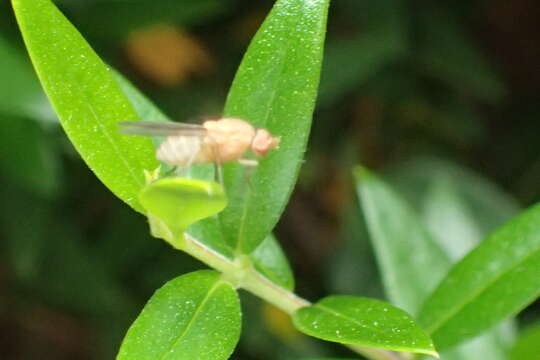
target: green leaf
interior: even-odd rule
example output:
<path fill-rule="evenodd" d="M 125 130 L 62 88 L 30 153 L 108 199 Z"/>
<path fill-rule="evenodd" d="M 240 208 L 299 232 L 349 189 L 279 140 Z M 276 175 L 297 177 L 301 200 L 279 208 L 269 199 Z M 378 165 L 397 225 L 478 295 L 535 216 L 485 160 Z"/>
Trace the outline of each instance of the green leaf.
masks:
<path fill-rule="evenodd" d="M 265 127 L 273 134 L 281 138 L 280 149 L 272 151 L 263 159 L 250 177 L 251 187 L 246 184 L 245 169 L 236 164 L 228 164 L 224 170 L 224 178 L 230 204 L 220 217 L 229 243 L 243 253 L 250 253 L 265 239 L 277 222 L 288 200 L 297 177 L 307 143 L 319 80 L 329 0 L 278 0 L 253 40 L 236 75 L 227 100 L 225 115 L 246 120 L 258 127 Z"/>
<path fill-rule="evenodd" d="M 413 251 L 422 246 L 417 243 L 429 240 L 434 244 L 435 258 L 443 250 L 446 261 L 440 259 L 438 277 L 451 268 L 452 262 L 456 261 L 467 251 L 478 243 L 486 230 L 491 224 L 499 222 L 502 217 L 509 214 L 504 210 L 512 206 L 505 206 L 511 203 L 490 184 L 477 176 L 463 169 L 437 159 L 422 159 L 401 167 L 393 172 L 394 182 L 403 194 L 407 194 L 412 203 L 418 203 L 424 217 L 417 217 L 414 211 L 407 205 L 409 216 L 413 216 L 417 227 L 423 229 L 427 226 L 434 237 L 410 237 L 405 245 Z M 443 358 L 465 360 L 489 354 L 490 359 L 504 359 L 505 346 L 502 339 L 507 337 L 509 325 L 505 325 L 451 351 L 443 353 Z M 431 277 L 430 272 L 423 272 L 413 263 L 412 271 L 416 274 L 404 286 L 419 287 Z M 396 207 L 386 206 L 386 218 L 404 218 L 402 214 L 396 212 Z M 360 183 L 360 188 L 366 192 L 375 185 L 365 181 Z M 380 197 L 374 198 L 376 204 L 381 207 L 385 204 Z M 487 205 L 494 201 L 499 202 L 500 206 L 494 209 Z M 480 218 L 471 215 L 480 209 L 484 209 Z M 394 264 L 391 271 L 399 271 L 400 264 Z M 394 240 L 399 243 L 404 239 L 398 235 Z M 426 295 L 425 291 L 418 300 L 423 301 Z M 466 186 L 462 185 L 461 181 L 468 181 Z M 474 187 L 477 191 L 472 191 L 467 187 Z M 383 263 L 383 272 L 387 270 Z M 397 199 L 397 194 L 392 195 Z M 387 192 L 391 190 L 387 187 Z"/>
<path fill-rule="evenodd" d="M 438 346 L 447 348 L 476 335 L 508 317 L 517 313 L 539 296 L 540 292 L 540 212 L 540 204 L 524 212 L 498 229 L 456 265 L 452 269 L 434 292 L 425 302 L 419 316 L 419 322 L 425 326 L 432 335 Z"/>
<path fill-rule="evenodd" d="M 158 164 L 153 155 L 154 148 L 150 139 L 142 137 L 128 136 L 119 133 L 117 123 L 121 121 L 129 121 L 138 120 L 138 116 L 108 69 L 73 26 L 49 0 L 13 0 L 13 5 L 21 31 L 35 68 L 42 84 L 69 138 L 84 160 L 105 185 L 120 198 L 138 211 L 143 211 L 137 201 L 137 194 L 145 184 L 143 170 L 153 170 Z"/>
<path fill-rule="evenodd" d="M 434 238 L 454 262 L 461 258 L 482 239 L 482 235 L 474 217 L 460 197 L 455 185 L 450 178 L 436 178 L 428 189 L 424 203 L 423 217 L 427 227 Z"/>
<path fill-rule="evenodd" d="M 472 248 L 476 246 L 485 235 L 482 230 L 479 221 L 468 206 L 457 185 L 458 180 L 444 174 L 438 174 L 432 179 L 432 183 L 425 195 L 423 217 L 434 238 L 451 258 L 453 262 L 457 261 Z M 469 359 L 474 360 L 483 357 L 493 360 L 507 360 L 507 343 L 513 341 L 514 335 L 514 326 L 513 321 L 508 321 L 461 345 L 441 354 L 445 360 L 464 360 Z M 484 212 L 484 216 L 489 215 Z"/>
<path fill-rule="evenodd" d="M 275 283 L 285 288 L 290 291 L 292 291 L 294 287 L 294 277 L 291 269 L 286 257 L 277 240 L 273 235 L 269 235 L 250 255 L 250 257 L 256 270 Z"/>
<path fill-rule="evenodd" d="M 514 347 L 511 351 L 510 356 L 510 360 L 540 360 L 540 323 L 537 323 L 531 326 L 530 326 L 524 330 Z"/>
<path fill-rule="evenodd" d="M 386 185 L 374 175 L 364 168 L 357 167 L 354 173 L 357 181 L 357 185 L 370 235 L 380 267 L 382 271 L 383 281 L 388 296 L 392 303 L 412 313 L 416 313 L 424 300 L 445 274 L 450 265 L 449 258 L 427 232 L 412 208 Z"/>
<path fill-rule="evenodd" d="M 127 98 L 130 102 L 140 118 L 144 121 L 165 122 L 170 122 L 171 120 L 154 104 L 143 94 L 128 80 L 118 72 L 112 69 L 112 74 L 115 79 Z M 156 157 L 152 153 L 152 158 Z"/>
<path fill-rule="evenodd" d="M 152 182 L 142 189 L 139 195 L 139 202 L 148 213 L 149 216 L 155 217 L 164 223 L 173 236 L 164 235 L 164 239 L 173 241 L 181 237 L 190 225 L 202 219 L 212 216 L 224 209 L 227 203 L 226 197 L 222 187 L 218 183 L 185 178 L 175 177 L 173 178 L 163 178 L 156 181 Z"/>
<path fill-rule="evenodd" d="M 462 343 L 457 346 L 441 352 L 441 358 L 445 360 L 475 360 L 479 359 L 502 360 L 508 360 L 508 351 L 509 347 L 505 338 L 506 337 L 513 337 L 513 326 L 512 322 L 506 322 L 472 339 Z M 510 331 L 510 334 L 505 333 Z"/>
<path fill-rule="evenodd" d="M 432 188 L 434 179 L 442 179 L 446 178 L 454 184 L 456 190 L 464 201 L 464 205 L 472 215 L 481 233 L 486 234 L 492 231 L 517 213 L 519 208 L 515 200 L 492 183 L 481 176 L 465 168 L 446 160 L 434 157 L 419 157 L 394 168 L 390 173 L 392 182 L 398 189 L 401 194 L 405 195 L 410 202 L 417 205 L 418 210 L 424 212 L 426 188 Z"/>
<path fill-rule="evenodd" d="M 240 306 L 236 292 L 229 283 L 220 280 L 220 275 L 213 271 L 205 270 L 191 273 L 179 277 L 167 283 L 154 294 L 138 317 L 130 328 L 122 344 L 116 360 L 181 360 L 214 360 L 227 359 L 232 352 L 239 338 L 241 322 Z"/>
<path fill-rule="evenodd" d="M 368 347 L 372 347 L 395 351 L 403 351 L 438 356 L 430 338 L 413 320 L 407 313 L 384 302 L 372 299 L 349 296 L 331 296 L 323 299 L 312 306 L 302 308 L 293 314 L 293 320 L 296 327 L 305 334 L 325 340 L 348 344 L 353 344 Z"/>

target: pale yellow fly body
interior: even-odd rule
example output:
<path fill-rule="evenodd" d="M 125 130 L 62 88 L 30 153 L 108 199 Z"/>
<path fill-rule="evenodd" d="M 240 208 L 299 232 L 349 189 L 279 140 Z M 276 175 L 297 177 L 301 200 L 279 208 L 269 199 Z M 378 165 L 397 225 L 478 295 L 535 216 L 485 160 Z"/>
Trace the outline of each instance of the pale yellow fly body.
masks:
<path fill-rule="evenodd" d="M 118 124 L 124 127 L 121 132 L 131 134 L 153 136 L 165 136 L 165 139 L 156 150 L 156 159 L 168 164 L 179 167 L 187 167 L 195 164 L 206 163 L 221 163 L 235 161 L 245 165 L 253 166 L 257 165 L 257 161 L 253 159 L 243 158 L 248 150 L 259 156 L 265 156 L 269 150 L 279 147 L 279 138 L 274 137 L 268 130 L 261 128 L 257 129 L 247 122 L 236 118 L 223 118 L 216 120 L 207 120 L 200 125 L 180 123 L 148 122 L 125 122 Z"/>

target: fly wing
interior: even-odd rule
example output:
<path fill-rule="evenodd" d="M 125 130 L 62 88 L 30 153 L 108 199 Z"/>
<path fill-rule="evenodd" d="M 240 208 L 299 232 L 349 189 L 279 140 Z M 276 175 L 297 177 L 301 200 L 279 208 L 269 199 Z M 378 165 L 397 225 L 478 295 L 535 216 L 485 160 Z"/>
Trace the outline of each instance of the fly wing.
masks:
<path fill-rule="evenodd" d="M 121 127 L 121 132 L 127 134 L 150 136 L 190 136 L 203 137 L 207 135 L 207 130 L 202 125 L 171 122 L 160 122 L 138 121 L 132 122 L 121 122 L 117 124 Z"/>

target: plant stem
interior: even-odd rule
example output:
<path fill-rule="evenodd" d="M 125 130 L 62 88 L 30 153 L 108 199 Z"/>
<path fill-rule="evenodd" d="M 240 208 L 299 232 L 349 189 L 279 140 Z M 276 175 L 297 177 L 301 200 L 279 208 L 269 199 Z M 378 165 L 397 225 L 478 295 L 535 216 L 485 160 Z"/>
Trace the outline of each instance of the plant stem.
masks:
<path fill-rule="evenodd" d="M 185 234 L 185 238 L 177 248 L 187 253 L 222 273 L 224 278 L 232 283 L 237 287 L 248 291 L 270 303 L 287 313 L 291 315 L 297 310 L 303 307 L 312 305 L 310 302 L 283 288 L 275 284 L 262 275 L 249 263 L 238 261 L 233 261 L 216 252 L 187 234 Z M 344 345 L 353 351 L 371 360 L 402 360 L 402 358 L 398 353 L 374 348 L 368 348 L 355 345 Z"/>

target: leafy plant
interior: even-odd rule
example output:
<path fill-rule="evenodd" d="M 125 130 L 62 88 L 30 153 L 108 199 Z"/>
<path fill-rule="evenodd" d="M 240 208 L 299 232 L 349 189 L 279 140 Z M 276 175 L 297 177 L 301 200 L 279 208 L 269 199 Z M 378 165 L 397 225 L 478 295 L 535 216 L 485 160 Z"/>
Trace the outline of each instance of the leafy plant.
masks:
<path fill-rule="evenodd" d="M 228 94 L 223 115 L 243 119 L 280 137 L 280 148 L 262 159 L 246 186 L 245 169 L 236 163 L 223 164 L 224 188 L 214 182 L 211 166 L 193 167 L 194 178 L 163 177 L 154 155 L 155 145 L 149 138 L 125 136 L 119 133 L 117 123 L 121 121 L 169 121 L 167 117 L 126 80 L 105 65 L 75 28 L 49 0 L 12 0 L 18 23 L 40 81 L 68 136 L 83 159 L 107 188 L 136 211 L 147 216 L 152 235 L 214 268 L 181 275 L 157 290 L 127 333 L 118 354 L 117 359 L 226 359 L 232 354 L 240 335 L 241 311 L 237 290 L 246 290 L 287 313 L 298 330 L 315 338 L 345 344 L 353 351 L 370 359 L 403 359 L 418 356 L 400 352 L 438 356 L 437 349 L 449 349 L 481 333 L 521 310 L 539 295 L 540 207 L 533 207 L 501 227 L 456 264 L 455 255 L 438 243 L 432 227 L 426 227 L 410 205 L 368 170 L 359 167 L 355 171 L 367 224 L 383 276 L 386 291 L 392 304 L 363 297 L 336 295 L 326 297 L 313 304 L 294 294 L 294 279 L 288 263 L 272 231 L 282 213 L 294 187 L 307 144 L 320 76 L 329 0 L 278 0 L 250 44 Z M 434 192 L 436 196 L 452 194 L 444 181 Z M 396 56 L 402 49 L 382 50 L 384 58 Z M 496 329 L 489 336 L 497 337 L 501 332 Z"/>

